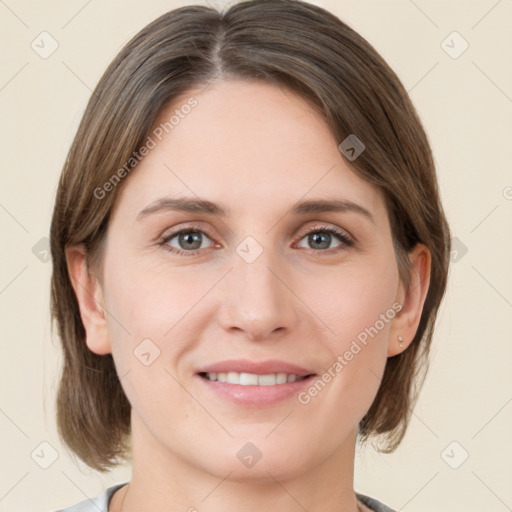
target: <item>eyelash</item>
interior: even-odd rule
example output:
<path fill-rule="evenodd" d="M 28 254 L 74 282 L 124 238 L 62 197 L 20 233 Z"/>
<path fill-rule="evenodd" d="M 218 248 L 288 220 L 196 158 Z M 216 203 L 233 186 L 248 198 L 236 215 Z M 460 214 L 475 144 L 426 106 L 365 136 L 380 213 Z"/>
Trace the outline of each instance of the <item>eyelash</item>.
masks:
<path fill-rule="evenodd" d="M 333 235 L 343 244 L 338 247 L 333 249 L 325 249 L 321 250 L 309 249 L 315 253 L 336 252 L 344 247 L 351 247 L 355 245 L 355 241 L 347 234 L 343 231 L 329 226 L 314 226 L 306 231 L 298 240 L 299 242 L 311 233 L 329 233 Z M 161 246 L 170 253 L 186 256 L 193 256 L 198 254 L 203 249 L 199 249 L 192 251 L 186 251 L 169 246 L 168 242 L 178 235 L 190 233 L 200 233 L 204 234 L 213 241 L 213 238 L 205 231 L 192 226 L 188 226 L 179 230 L 163 236 L 157 244 Z"/>

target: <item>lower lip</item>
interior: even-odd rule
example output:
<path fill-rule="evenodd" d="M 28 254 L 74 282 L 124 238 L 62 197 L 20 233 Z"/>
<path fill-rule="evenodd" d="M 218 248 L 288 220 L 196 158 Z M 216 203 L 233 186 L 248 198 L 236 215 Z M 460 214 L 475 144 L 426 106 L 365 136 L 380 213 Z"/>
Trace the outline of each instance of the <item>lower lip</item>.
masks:
<path fill-rule="evenodd" d="M 209 380 L 198 375 L 198 377 L 208 388 L 222 397 L 231 401 L 238 405 L 254 407 L 264 407 L 276 404 L 297 394 L 309 385 L 314 376 L 310 376 L 302 380 L 283 384 L 263 386 L 255 385 L 241 385 Z"/>

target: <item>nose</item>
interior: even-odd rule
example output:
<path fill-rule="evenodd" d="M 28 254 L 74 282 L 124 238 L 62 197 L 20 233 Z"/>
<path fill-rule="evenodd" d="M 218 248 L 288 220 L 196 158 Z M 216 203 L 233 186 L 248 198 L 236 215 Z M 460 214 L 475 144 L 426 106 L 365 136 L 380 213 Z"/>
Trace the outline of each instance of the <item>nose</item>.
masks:
<path fill-rule="evenodd" d="M 219 320 L 224 330 L 242 336 L 251 341 L 262 341 L 274 339 L 297 327 L 300 317 L 298 309 L 299 301 L 293 291 L 293 286 L 290 282 L 290 273 L 284 271 L 282 265 L 278 266 L 270 256 L 270 249 L 265 249 L 255 261 L 248 262 L 236 254 L 234 256 L 234 265 L 221 284 L 222 300 L 219 313 Z"/>

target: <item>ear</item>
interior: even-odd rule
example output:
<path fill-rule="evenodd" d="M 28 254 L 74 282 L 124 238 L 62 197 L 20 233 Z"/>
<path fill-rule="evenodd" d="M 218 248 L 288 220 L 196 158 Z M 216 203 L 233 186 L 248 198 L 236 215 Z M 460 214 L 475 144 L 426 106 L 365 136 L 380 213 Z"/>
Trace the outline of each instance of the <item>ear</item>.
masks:
<path fill-rule="evenodd" d="M 103 292 L 100 283 L 96 277 L 89 272 L 86 258 L 87 254 L 84 245 L 80 245 L 66 248 L 66 256 L 68 271 L 70 278 L 79 306 L 81 318 L 86 331 L 86 344 L 91 351 L 99 355 L 111 353 L 111 349 L 108 334 L 104 305 Z"/>
<path fill-rule="evenodd" d="M 404 351 L 411 343 L 417 331 L 421 317 L 430 282 L 431 254 L 428 248 L 423 244 L 418 243 L 408 255 L 411 264 L 410 275 L 410 284 L 406 289 L 404 283 L 400 282 L 397 297 L 397 302 L 403 306 L 393 319 L 388 346 L 388 357 L 396 355 Z"/>

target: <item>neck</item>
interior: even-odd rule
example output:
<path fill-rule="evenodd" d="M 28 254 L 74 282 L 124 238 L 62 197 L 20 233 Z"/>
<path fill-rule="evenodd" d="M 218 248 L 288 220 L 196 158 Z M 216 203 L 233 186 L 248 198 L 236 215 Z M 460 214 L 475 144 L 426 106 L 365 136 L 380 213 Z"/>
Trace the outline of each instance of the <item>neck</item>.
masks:
<path fill-rule="evenodd" d="M 109 512 L 133 512 L 143 510 L 151 510 L 155 512 L 173 512 L 177 511 L 198 512 L 223 512 L 228 509 L 240 512 L 252 512 L 264 510 L 279 510 L 283 512 L 323 512 L 327 510 L 339 512 L 359 512 L 358 505 L 353 488 L 353 478 L 356 432 L 352 432 L 341 446 L 319 463 L 302 471 L 288 472 L 284 479 L 276 467 L 254 466 L 251 470 L 251 478 L 234 478 L 235 471 L 228 471 L 224 474 L 214 474 L 160 445 L 140 420 L 132 416 L 133 455 L 132 468 L 132 478 L 128 486 L 123 487 L 114 497 L 109 508 Z"/>

